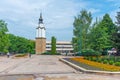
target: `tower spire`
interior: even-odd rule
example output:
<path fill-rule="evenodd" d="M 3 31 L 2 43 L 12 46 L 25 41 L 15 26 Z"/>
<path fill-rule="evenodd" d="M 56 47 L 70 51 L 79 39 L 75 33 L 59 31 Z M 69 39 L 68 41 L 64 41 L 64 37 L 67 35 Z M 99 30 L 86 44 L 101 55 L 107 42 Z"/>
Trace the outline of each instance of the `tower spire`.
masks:
<path fill-rule="evenodd" d="M 40 13 L 39 24 L 43 23 L 42 13 Z"/>

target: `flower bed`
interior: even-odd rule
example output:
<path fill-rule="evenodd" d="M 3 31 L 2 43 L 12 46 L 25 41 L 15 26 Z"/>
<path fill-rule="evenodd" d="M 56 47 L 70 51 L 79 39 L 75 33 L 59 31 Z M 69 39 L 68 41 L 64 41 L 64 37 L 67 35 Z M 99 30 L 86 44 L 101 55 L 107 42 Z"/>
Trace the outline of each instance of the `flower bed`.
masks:
<path fill-rule="evenodd" d="M 12 57 L 13 58 L 15 59 L 20 58 L 24 58 L 28 57 L 28 54 L 17 54 Z"/>
<path fill-rule="evenodd" d="M 103 70 L 112 71 L 120 71 L 120 67 L 118 66 L 110 65 L 96 62 L 92 61 L 86 60 L 82 57 L 80 58 L 71 58 L 72 60 L 86 64 L 90 66 L 91 66 L 103 69 Z"/>
<path fill-rule="evenodd" d="M 103 69 L 92 66 L 86 65 L 88 64 L 83 63 L 73 60 L 70 58 L 63 58 L 63 59 L 68 61 L 74 64 L 83 68 L 87 70 L 94 70 L 101 71 L 105 71 Z"/>
<path fill-rule="evenodd" d="M 16 54 L 15 57 L 23 57 L 27 56 L 27 54 Z"/>

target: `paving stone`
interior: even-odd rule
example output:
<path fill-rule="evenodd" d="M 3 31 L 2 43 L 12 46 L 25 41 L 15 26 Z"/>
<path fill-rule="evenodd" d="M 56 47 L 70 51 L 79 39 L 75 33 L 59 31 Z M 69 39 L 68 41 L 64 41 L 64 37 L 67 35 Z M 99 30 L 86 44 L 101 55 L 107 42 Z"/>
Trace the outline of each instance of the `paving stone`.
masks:
<path fill-rule="evenodd" d="M 62 56 L 58 56 L 42 55 L 32 55 L 32 58 L 25 58 L 15 59 L 3 57 L 1 58 L 0 56 L 0 80 L 120 80 L 120 75 L 101 75 L 91 74 L 87 74 L 80 72 L 79 72 L 67 65 L 59 61 L 59 57 L 62 58 Z M 25 75 L 28 74 L 33 74 L 34 76 L 29 75 L 31 76 Z M 8 75 L 8 74 L 13 76 L 1 76 L 4 75 Z M 23 74 L 23 76 L 17 75 L 15 74 Z M 33 79 L 34 78 L 36 79 Z"/>

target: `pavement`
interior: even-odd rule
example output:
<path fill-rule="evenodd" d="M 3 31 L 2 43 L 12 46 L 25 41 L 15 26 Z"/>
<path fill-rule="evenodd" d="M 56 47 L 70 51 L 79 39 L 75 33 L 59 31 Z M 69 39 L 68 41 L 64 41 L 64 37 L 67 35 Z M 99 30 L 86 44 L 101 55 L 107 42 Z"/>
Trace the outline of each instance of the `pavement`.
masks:
<path fill-rule="evenodd" d="M 11 58 L 4 57 L 0 57 L 0 80 L 120 80 L 120 75 L 105 75 L 89 74 L 80 72 L 67 65 L 60 61 L 59 62 L 59 58 L 61 58 L 64 56 L 58 56 L 42 55 L 32 55 L 32 57 L 31 58 L 27 57 L 29 58 L 14 58 L 14 59 L 10 57 Z"/>

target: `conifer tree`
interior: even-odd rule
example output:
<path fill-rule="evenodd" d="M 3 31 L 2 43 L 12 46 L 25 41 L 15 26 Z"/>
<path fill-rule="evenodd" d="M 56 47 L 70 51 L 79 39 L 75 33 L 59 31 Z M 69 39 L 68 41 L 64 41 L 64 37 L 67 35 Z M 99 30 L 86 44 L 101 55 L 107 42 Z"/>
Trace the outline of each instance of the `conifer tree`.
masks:
<path fill-rule="evenodd" d="M 56 53 L 56 39 L 53 35 L 51 41 L 51 52 L 54 56 Z"/>

